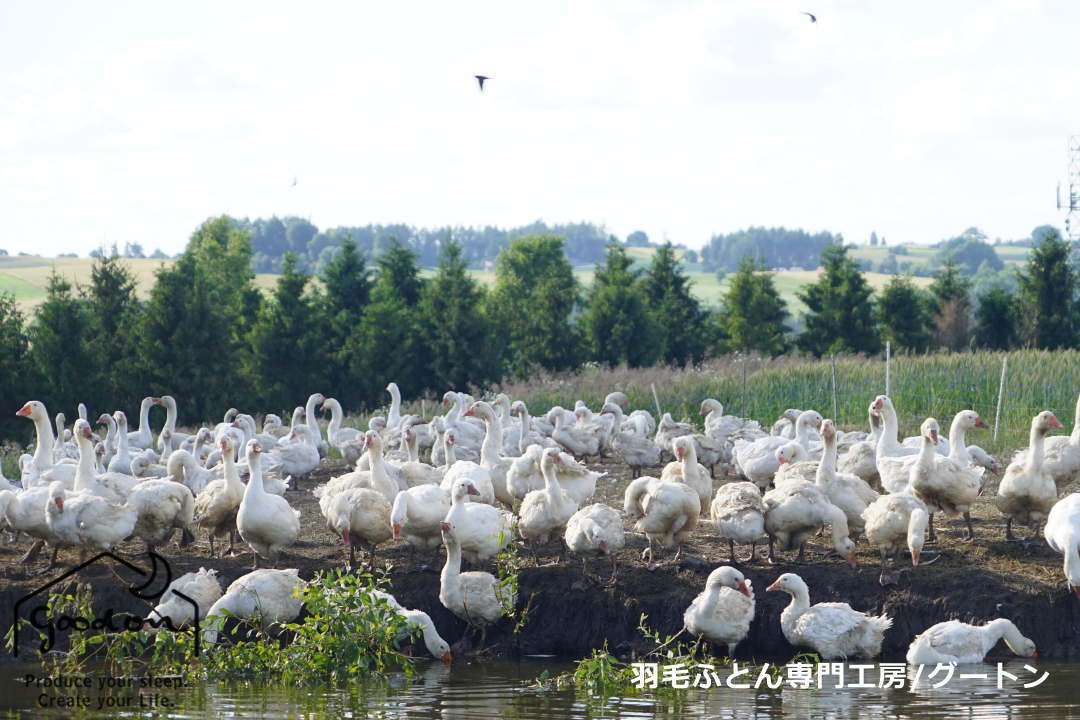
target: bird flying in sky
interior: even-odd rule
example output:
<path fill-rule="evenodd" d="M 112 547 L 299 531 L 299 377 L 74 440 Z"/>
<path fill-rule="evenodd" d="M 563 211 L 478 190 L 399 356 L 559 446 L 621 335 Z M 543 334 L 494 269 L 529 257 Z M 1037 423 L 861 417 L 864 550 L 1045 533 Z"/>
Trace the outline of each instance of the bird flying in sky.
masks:
<path fill-rule="evenodd" d="M 811 23 L 816 23 L 817 19 L 815 15 L 811 13 L 803 11 L 805 12 L 800 13 L 803 14 L 807 15 L 810 19 Z"/>
<path fill-rule="evenodd" d="M 484 88 L 484 84 L 485 80 L 491 79 L 490 77 L 482 75 L 475 75 L 474 77 L 478 80 L 479 86 L 480 91 L 482 92 Z"/>

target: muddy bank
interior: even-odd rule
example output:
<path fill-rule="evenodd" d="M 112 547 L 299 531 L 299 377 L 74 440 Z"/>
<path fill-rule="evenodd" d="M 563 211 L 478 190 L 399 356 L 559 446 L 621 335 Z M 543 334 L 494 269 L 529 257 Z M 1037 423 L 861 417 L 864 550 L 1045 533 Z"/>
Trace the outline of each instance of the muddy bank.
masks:
<path fill-rule="evenodd" d="M 810 564 L 795 566 L 786 555 L 775 567 L 765 563 L 761 547 L 758 562 L 739 566 L 755 587 L 757 615 L 748 638 L 736 648 L 737 658 L 764 661 L 787 660 L 795 651 L 781 635 L 778 617 L 790 598 L 764 590 L 781 572 L 797 572 L 809 583 L 811 602 L 840 601 L 870 613 L 888 613 L 895 620 L 885 639 L 882 660 L 901 660 L 912 638 L 927 627 L 946 618 L 978 623 L 997 617 L 1009 617 L 1037 644 L 1040 658 L 1080 659 L 1080 601 L 1065 588 L 1060 559 L 1042 541 L 1027 548 L 1004 542 L 1000 518 L 983 498 L 975 513 L 977 539 L 973 546 L 961 543 L 962 526 L 947 522 L 939 524 L 939 561 L 902 574 L 899 585 L 883 588 L 877 583 L 877 555 L 860 542 L 857 570 L 836 559 L 818 560 L 825 544 L 807 546 Z M 559 545 L 553 542 L 536 553 L 522 552 L 519 580 L 520 604 L 529 603 L 528 621 L 516 636 L 506 622 L 488 631 L 487 644 L 492 655 L 548 654 L 574 660 L 605 644 L 621 657 L 653 649 L 636 628 L 644 612 L 649 626 L 665 636 L 681 628 L 683 611 L 703 586 L 708 572 L 727 561 L 727 548 L 704 523 L 676 566 L 666 557 L 655 571 L 646 570 L 640 558 L 645 538 L 631 532 L 619 557 L 618 583 L 608 589 L 583 575 L 578 558 L 558 559 Z M 389 565 L 393 592 L 402 604 L 429 612 L 442 635 L 452 644 L 461 641 L 466 627 L 437 602 L 442 552 L 420 553 L 401 544 L 381 548 L 376 562 Z M 279 567 L 296 567 L 306 579 L 319 570 L 343 566 L 349 554 L 325 527 L 309 485 L 288 497 L 302 512 L 301 540 Z M 29 544 L 24 540 L 0 548 L 0 629 L 6 638 L 15 602 L 77 563 L 77 552 L 61 553 L 65 567 L 43 572 L 41 560 L 26 566 L 18 560 Z M 81 580 L 93 586 L 95 610 L 145 614 L 151 605 L 128 592 L 125 573 L 98 564 L 81 572 Z M 251 554 L 230 558 L 209 558 L 205 537 L 181 551 L 173 543 L 161 549 L 175 576 L 204 567 L 216 569 L 223 587 L 250 569 Z M 624 467 L 609 466 L 611 478 L 600 481 L 597 500 L 619 507 L 628 476 Z M 589 573 L 607 579 L 610 562 L 592 561 Z M 316 482 L 340 471 L 340 465 L 321 469 Z M 119 549 L 134 553 L 142 548 L 129 542 Z M 145 557 L 134 557 L 132 562 L 146 567 Z M 923 559 L 933 556 L 929 545 Z"/>

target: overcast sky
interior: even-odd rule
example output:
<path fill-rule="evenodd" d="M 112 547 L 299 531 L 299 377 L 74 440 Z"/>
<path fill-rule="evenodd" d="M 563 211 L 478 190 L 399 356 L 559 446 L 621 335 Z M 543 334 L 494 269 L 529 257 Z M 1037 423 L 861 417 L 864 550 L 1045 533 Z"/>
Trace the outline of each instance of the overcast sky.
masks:
<path fill-rule="evenodd" d="M 713 235 L 754 224 L 834 231 L 860 242 L 874 229 L 892 242 L 934 242 L 975 225 L 992 237 L 1022 237 L 1041 223 L 1061 224 L 1054 204 L 1055 186 L 1065 173 L 1067 138 L 1080 130 L 1075 32 L 1080 26 L 1080 2 L 1017 0 L 884 3 L 865 0 L 671 0 L 434 2 L 27 2 L 0 0 L 0 247 L 48 255 L 134 241 L 172 253 L 182 250 L 191 231 L 208 216 L 305 215 L 321 228 L 372 223 L 499 225 L 587 220 L 623 237 L 635 229 L 697 247 Z M 481 94 L 472 76 L 479 72 L 493 77 Z"/>

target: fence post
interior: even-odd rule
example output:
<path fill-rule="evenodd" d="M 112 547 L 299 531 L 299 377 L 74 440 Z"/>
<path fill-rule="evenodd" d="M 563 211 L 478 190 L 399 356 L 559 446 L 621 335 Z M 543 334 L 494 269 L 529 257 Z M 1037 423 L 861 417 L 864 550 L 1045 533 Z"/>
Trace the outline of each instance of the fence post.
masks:
<path fill-rule="evenodd" d="M 421 418 L 426 420 L 426 402 L 424 398 L 422 398 L 421 401 Z"/>
<path fill-rule="evenodd" d="M 744 356 L 742 367 L 742 396 L 741 407 L 743 418 L 750 418 L 747 407 L 747 368 L 748 358 Z"/>
<path fill-rule="evenodd" d="M 890 377 L 891 355 L 891 342 L 887 340 L 886 345 L 885 370 L 885 395 L 891 397 L 890 387 L 891 375 Z"/>
<path fill-rule="evenodd" d="M 662 412 L 657 393 L 655 387 L 655 383 L 651 383 L 651 388 L 655 403 L 657 411 L 657 419 L 658 423 L 662 416 Z"/>
<path fill-rule="evenodd" d="M 832 396 L 833 412 L 832 417 L 835 423 L 839 423 L 838 412 L 837 386 L 836 357 L 834 353 L 831 357 L 831 370 L 832 392 Z"/>
<path fill-rule="evenodd" d="M 993 439 L 996 445 L 998 438 L 1001 407 L 1002 405 L 1006 374 L 1007 364 L 1007 356 L 1004 356 L 1003 361 L 999 385 L 999 390 L 995 414 L 995 418 L 993 434 Z"/>

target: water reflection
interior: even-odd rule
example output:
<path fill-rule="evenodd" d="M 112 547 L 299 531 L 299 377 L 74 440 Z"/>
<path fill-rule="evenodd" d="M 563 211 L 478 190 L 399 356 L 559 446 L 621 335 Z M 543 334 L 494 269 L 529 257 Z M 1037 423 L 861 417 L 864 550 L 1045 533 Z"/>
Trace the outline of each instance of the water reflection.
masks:
<path fill-rule="evenodd" d="M 914 689 L 870 689 L 836 688 L 836 677 L 825 676 L 823 688 L 735 689 L 724 687 L 606 698 L 588 697 L 570 692 L 535 691 L 528 683 L 545 669 L 553 673 L 572 667 L 554 662 L 530 660 L 518 663 L 457 664 L 450 669 L 437 662 L 420 668 L 419 676 L 410 682 L 400 677 L 378 685 L 355 685 L 345 689 L 269 687 L 249 683 L 208 685 L 168 693 L 172 707 L 155 711 L 139 707 L 113 712 L 112 717 L 167 717 L 197 720 L 236 717 L 328 719 L 360 717 L 427 720 L 461 718 L 512 720 L 543 720 L 559 718 L 659 718 L 674 720 L 703 717 L 739 720 L 754 718 L 808 717 L 838 720 L 877 718 L 1032 720 L 1045 718 L 1080 720 L 1080 665 L 1042 662 L 1037 666 L 1051 675 L 1041 686 L 1025 689 L 1023 684 L 1034 679 L 1019 660 L 1004 667 L 1019 678 L 998 689 L 995 664 L 959 668 L 947 684 L 933 689 L 924 677 Z M 41 691 L 16 681 L 22 674 L 16 667 L 5 673 L 14 688 L 0 694 L 0 714 L 20 718 L 80 716 L 68 710 L 41 710 L 35 703 Z M 93 706 L 82 717 L 110 717 Z M 986 679 L 961 678 L 960 673 L 986 673 Z M 858 680 L 858 675 L 850 670 L 843 679 L 846 685 Z"/>

